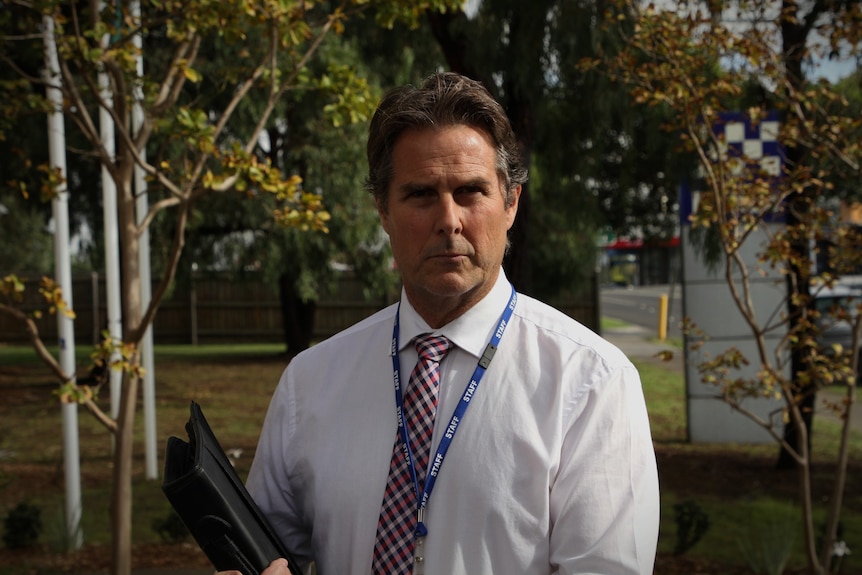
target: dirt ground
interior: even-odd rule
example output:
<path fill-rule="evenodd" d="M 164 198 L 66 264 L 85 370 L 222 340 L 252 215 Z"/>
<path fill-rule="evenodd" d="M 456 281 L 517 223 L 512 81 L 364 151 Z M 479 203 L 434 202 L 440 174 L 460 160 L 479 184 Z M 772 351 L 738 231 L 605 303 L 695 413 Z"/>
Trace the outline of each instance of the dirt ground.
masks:
<path fill-rule="evenodd" d="M 759 485 L 786 485 L 789 492 L 795 489 L 794 472 L 777 471 L 769 461 L 752 460 L 731 452 L 718 454 L 712 453 L 707 457 L 676 445 L 658 445 L 657 450 L 662 484 L 683 496 L 701 493 L 722 494 L 732 500 L 740 495 L 741 485 L 748 491 Z M 0 548 L 0 571 L 17 575 L 34 575 L 46 573 L 107 573 L 110 566 L 110 549 L 106 546 L 86 546 L 81 550 L 71 554 L 52 554 L 43 549 L 31 549 L 14 552 Z M 133 564 L 136 570 L 208 569 L 210 563 L 193 542 L 179 544 L 151 544 L 135 546 Z M 750 569 L 713 563 L 684 556 L 677 557 L 661 553 L 657 558 L 654 574 L 659 575 L 744 575 L 753 573 Z M 32 487 L 36 482 L 44 481 L 44 470 L 33 469 L 31 477 L 24 481 Z M 29 474 L 26 469 L 16 468 L 16 474 Z"/>
<path fill-rule="evenodd" d="M 0 550 L 0 565 L 22 575 L 33 575 L 49 573 L 66 573 L 87 574 L 108 573 L 110 566 L 110 551 L 104 547 L 87 547 L 71 555 L 44 555 L 42 559 L 34 561 L 32 556 L 37 550 L 26 552 L 11 553 L 6 550 Z M 178 545 L 140 545 L 135 547 L 133 562 L 136 571 L 160 571 L 165 575 L 176 575 L 193 570 L 205 573 L 212 567 L 197 547 L 191 544 Z M 655 575 L 752 575 L 751 570 L 695 560 L 685 557 L 674 557 L 670 555 L 661 555 L 656 559 Z M 16 565 L 21 569 L 14 569 Z"/>
<path fill-rule="evenodd" d="M 796 491 L 796 475 L 794 471 L 780 471 L 774 467 L 774 458 L 747 456 L 737 451 L 716 449 L 702 450 L 683 443 L 659 443 L 656 447 L 662 488 L 673 491 L 679 499 L 707 494 L 713 497 L 726 498 L 731 503 L 745 493 L 767 492 L 794 498 Z M 42 547 L 15 551 L 0 548 L 0 575 L 84 574 L 107 573 L 111 562 L 109 546 L 86 546 L 79 551 L 69 554 L 55 554 Z M 158 570 L 165 575 L 176 575 L 175 570 L 208 570 L 210 566 L 206 558 L 193 542 L 178 544 L 139 544 L 134 547 L 133 565 L 135 570 Z M 0 488 L 9 501 L 22 500 L 23 495 L 46 489 L 56 489 L 62 478 L 61 470 L 40 465 L 4 461 L 0 452 L 0 477 L 16 479 L 0 483 Z M 675 557 L 668 554 L 659 554 L 654 573 L 658 575 L 745 575 L 753 572 L 740 567 L 717 564 L 685 556 Z M 9 383 L 16 378 L 5 368 L 0 370 L 0 389 L 4 410 L 14 409 L 16 405 L 38 400 L 46 402 L 47 390 L 31 384 Z M 853 462 L 852 474 L 858 477 L 862 471 L 862 462 Z M 829 466 L 823 465 L 815 469 L 816 473 L 830 474 Z M 93 478 L 101 481 L 107 479 L 107 466 L 103 466 L 105 477 Z M 815 494 L 819 498 L 828 496 L 826 492 Z M 828 481 L 818 481 L 814 484 L 829 485 Z"/>

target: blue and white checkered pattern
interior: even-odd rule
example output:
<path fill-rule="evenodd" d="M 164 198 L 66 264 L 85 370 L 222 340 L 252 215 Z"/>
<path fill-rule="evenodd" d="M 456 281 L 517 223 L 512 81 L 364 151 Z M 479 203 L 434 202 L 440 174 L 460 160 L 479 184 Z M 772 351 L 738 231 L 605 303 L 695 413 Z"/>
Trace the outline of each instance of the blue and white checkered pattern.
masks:
<path fill-rule="evenodd" d="M 401 436 L 397 435 L 393 449 L 388 480 L 378 524 L 372 569 L 373 575 L 408 575 L 412 572 L 417 503 L 416 494 L 408 462 L 401 444 Z M 449 349 L 451 343 L 446 337 L 424 334 L 413 340 L 420 357 L 410 377 L 404 397 L 404 419 L 409 435 L 418 484 L 424 485 L 430 454 L 430 450 L 437 404 L 440 377 L 439 364 Z"/>
<path fill-rule="evenodd" d="M 771 114 L 759 122 L 753 123 L 744 116 L 739 114 L 725 114 L 723 118 L 723 122 L 713 127 L 719 137 L 724 133 L 718 153 L 720 160 L 739 159 L 733 166 L 734 173 L 740 173 L 754 162 L 758 164 L 761 171 L 770 176 L 777 177 L 781 175 L 781 149 L 777 139 L 779 128 L 779 122 L 775 116 Z"/>
<path fill-rule="evenodd" d="M 752 121 L 747 114 L 736 112 L 721 113 L 719 121 L 712 125 L 712 129 L 719 142 L 717 149 L 711 149 L 711 158 L 714 162 L 723 161 L 731 173 L 738 176 L 747 171 L 751 176 L 764 175 L 771 179 L 773 183 L 777 183 L 782 175 L 783 161 L 783 151 L 778 139 L 780 124 L 779 115 L 775 112 L 769 112 L 757 121 Z M 701 191 L 684 182 L 680 191 L 680 224 L 686 226 L 690 224 L 689 216 L 698 210 Z M 779 221 L 783 215 L 775 214 L 769 221 Z"/>

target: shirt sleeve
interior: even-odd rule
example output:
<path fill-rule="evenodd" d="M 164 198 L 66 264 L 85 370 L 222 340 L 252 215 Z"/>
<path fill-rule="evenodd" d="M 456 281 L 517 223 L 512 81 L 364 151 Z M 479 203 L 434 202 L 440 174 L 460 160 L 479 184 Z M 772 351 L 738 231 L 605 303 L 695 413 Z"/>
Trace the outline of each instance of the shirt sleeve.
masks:
<path fill-rule="evenodd" d="M 590 382 L 586 390 L 577 397 L 564 428 L 559 470 L 551 488 L 551 516 L 552 526 L 550 548 L 551 566 L 561 575 L 652 575 L 659 526 L 659 498 L 656 462 L 639 374 L 627 360 L 625 364 Z"/>
<path fill-rule="evenodd" d="M 294 494 L 288 458 L 292 432 L 295 422 L 295 400 L 290 380 L 290 366 L 284 372 L 268 408 L 255 454 L 247 481 L 247 489 L 287 549 L 306 571 L 312 560 L 311 541 Z"/>

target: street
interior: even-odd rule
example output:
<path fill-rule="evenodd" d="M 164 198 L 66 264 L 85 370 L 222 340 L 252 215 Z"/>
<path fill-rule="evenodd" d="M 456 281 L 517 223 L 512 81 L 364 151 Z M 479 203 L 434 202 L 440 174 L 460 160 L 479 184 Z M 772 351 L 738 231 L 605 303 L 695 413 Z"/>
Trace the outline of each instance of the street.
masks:
<path fill-rule="evenodd" d="M 683 316 L 682 309 L 682 289 L 680 285 L 663 285 L 641 286 L 631 288 L 604 286 L 600 289 L 600 312 L 603 317 L 613 318 L 632 324 L 644 327 L 658 334 L 660 295 L 667 295 L 669 299 L 668 304 L 668 315 L 667 334 L 668 338 L 681 339 L 682 335 L 680 324 Z"/>

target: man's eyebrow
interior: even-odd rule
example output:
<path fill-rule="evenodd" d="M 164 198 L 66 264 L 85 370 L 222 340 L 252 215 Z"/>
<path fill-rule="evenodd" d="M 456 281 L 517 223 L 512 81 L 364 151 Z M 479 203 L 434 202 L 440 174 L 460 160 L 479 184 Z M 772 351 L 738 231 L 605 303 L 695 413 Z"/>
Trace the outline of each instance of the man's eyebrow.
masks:
<path fill-rule="evenodd" d="M 435 187 L 433 184 L 429 184 L 418 182 L 407 182 L 398 186 L 397 190 L 402 193 L 407 194 L 420 191 L 435 189 Z"/>
<path fill-rule="evenodd" d="M 479 187 L 486 188 L 494 185 L 494 182 L 486 178 L 482 177 L 478 177 L 467 181 L 459 185 L 458 188 L 466 188 Z"/>

